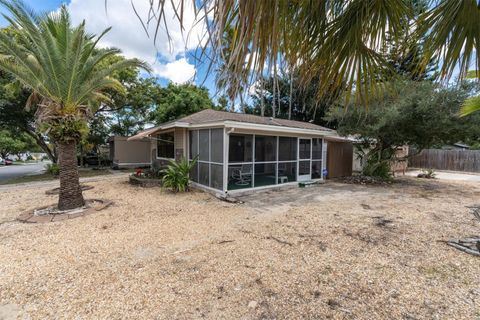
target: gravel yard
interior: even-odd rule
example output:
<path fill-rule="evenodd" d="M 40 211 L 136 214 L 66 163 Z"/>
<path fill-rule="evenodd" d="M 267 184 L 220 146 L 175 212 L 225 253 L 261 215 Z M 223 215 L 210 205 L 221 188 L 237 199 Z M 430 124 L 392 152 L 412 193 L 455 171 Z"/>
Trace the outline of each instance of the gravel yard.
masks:
<path fill-rule="evenodd" d="M 465 254 L 438 241 L 480 234 L 480 221 L 476 220 L 466 206 L 480 203 L 480 183 L 430 181 L 408 178 L 390 186 L 359 186 L 331 182 L 317 187 L 255 194 L 244 198 L 245 204 L 230 204 L 200 192 L 175 195 L 157 188 L 147 189 L 130 186 L 125 177 L 113 177 L 87 184 L 96 187 L 83 193 L 88 197 L 113 200 L 114 204 L 105 210 L 80 218 L 44 224 L 24 224 L 13 221 L 21 211 L 56 202 L 56 197 L 44 194 L 50 186 L 0 191 L 0 314 L 36 319 L 55 318 L 98 319 L 188 319 L 197 318 L 220 319 L 298 319 L 302 318 L 363 319 L 474 319 L 480 317 L 480 258 Z"/>

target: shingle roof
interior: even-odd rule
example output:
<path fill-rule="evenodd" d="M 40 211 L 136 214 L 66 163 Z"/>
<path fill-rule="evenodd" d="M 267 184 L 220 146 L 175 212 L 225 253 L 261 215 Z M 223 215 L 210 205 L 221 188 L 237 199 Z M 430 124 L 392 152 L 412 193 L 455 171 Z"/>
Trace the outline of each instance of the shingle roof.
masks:
<path fill-rule="evenodd" d="M 188 116 L 151 128 L 144 130 L 129 138 L 128 140 L 136 140 L 150 135 L 160 130 L 169 124 L 182 123 L 193 125 L 204 124 L 227 121 L 265 125 L 314 130 L 323 131 L 335 132 L 334 130 L 307 122 L 298 121 L 267 117 L 263 117 L 255 115 L 213 110 L 214 109 L 206 109 Z"/>
<path fill-rule="evenodd" d="M 317 125 L 311 123 L 277 118 L 263 117 L 255 115 L 238 113 L 232 112 L 220 111 L 209 109 L 207 109 L 196 113 L 177 120 L 176 122 L 183 122 L 191 124 L 203 124 L 212 122 L 227 121 L 231 121 L 256 124 L 280 126 L 287 127 L 305 129 L 327 131 L 333 131 L 333 130 Z"/>

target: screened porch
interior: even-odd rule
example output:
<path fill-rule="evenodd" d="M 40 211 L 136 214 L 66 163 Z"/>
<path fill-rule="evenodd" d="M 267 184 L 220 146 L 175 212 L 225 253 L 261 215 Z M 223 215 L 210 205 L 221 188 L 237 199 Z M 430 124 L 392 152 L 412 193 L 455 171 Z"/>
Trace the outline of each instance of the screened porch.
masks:
<path fill-rule="evenodd" d="M 210 129 L 188 130 L 188 156 L 190 160 L 198 156 L 196 164 L 191 173 L 191 179 L 198 185 L 224 192 L 274 186 L 304 181 L 323 179 L 325 152 L 324 139 L 315 137 L 292 137 L 280 135 L 272 135 L 229 133 L 228 129 L 222 128 L 210 128 Z"/>

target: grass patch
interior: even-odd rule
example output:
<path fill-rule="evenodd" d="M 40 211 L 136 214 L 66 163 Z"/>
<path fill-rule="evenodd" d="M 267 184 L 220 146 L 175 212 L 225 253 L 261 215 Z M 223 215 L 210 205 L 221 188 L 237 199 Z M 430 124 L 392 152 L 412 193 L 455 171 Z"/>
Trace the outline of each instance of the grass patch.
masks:
<path fill-rule="evenodd" d="M 15 178 L 0 182 L 0 185 L 16 184 L 43 181 L 51 181 L 59 179 L 48 173 L 43 173 L 36 175 L 29 175 Z M 81 178 L 108 175 L 112 173 L 106 169 L 91 169 L 79 168 L 79 175 Z"/>

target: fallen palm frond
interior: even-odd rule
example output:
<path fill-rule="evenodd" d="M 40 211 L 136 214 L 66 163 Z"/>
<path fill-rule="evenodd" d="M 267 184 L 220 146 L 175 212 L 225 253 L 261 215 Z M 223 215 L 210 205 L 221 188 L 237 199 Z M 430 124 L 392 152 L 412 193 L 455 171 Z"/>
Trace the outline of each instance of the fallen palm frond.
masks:
<path fill-rule="evenodd" d="M 458 240 L 453 240 L 445 241 L 448 245 L 466 253 L 477 256 L 480 256 L 480 236 L 475 236 L 471 237 Z M 466 207 L 472 210 L 472 213 L 476 219 L 480 220 L 480 205 L 475 205 L 477 206 L 472 206 Z"/>

